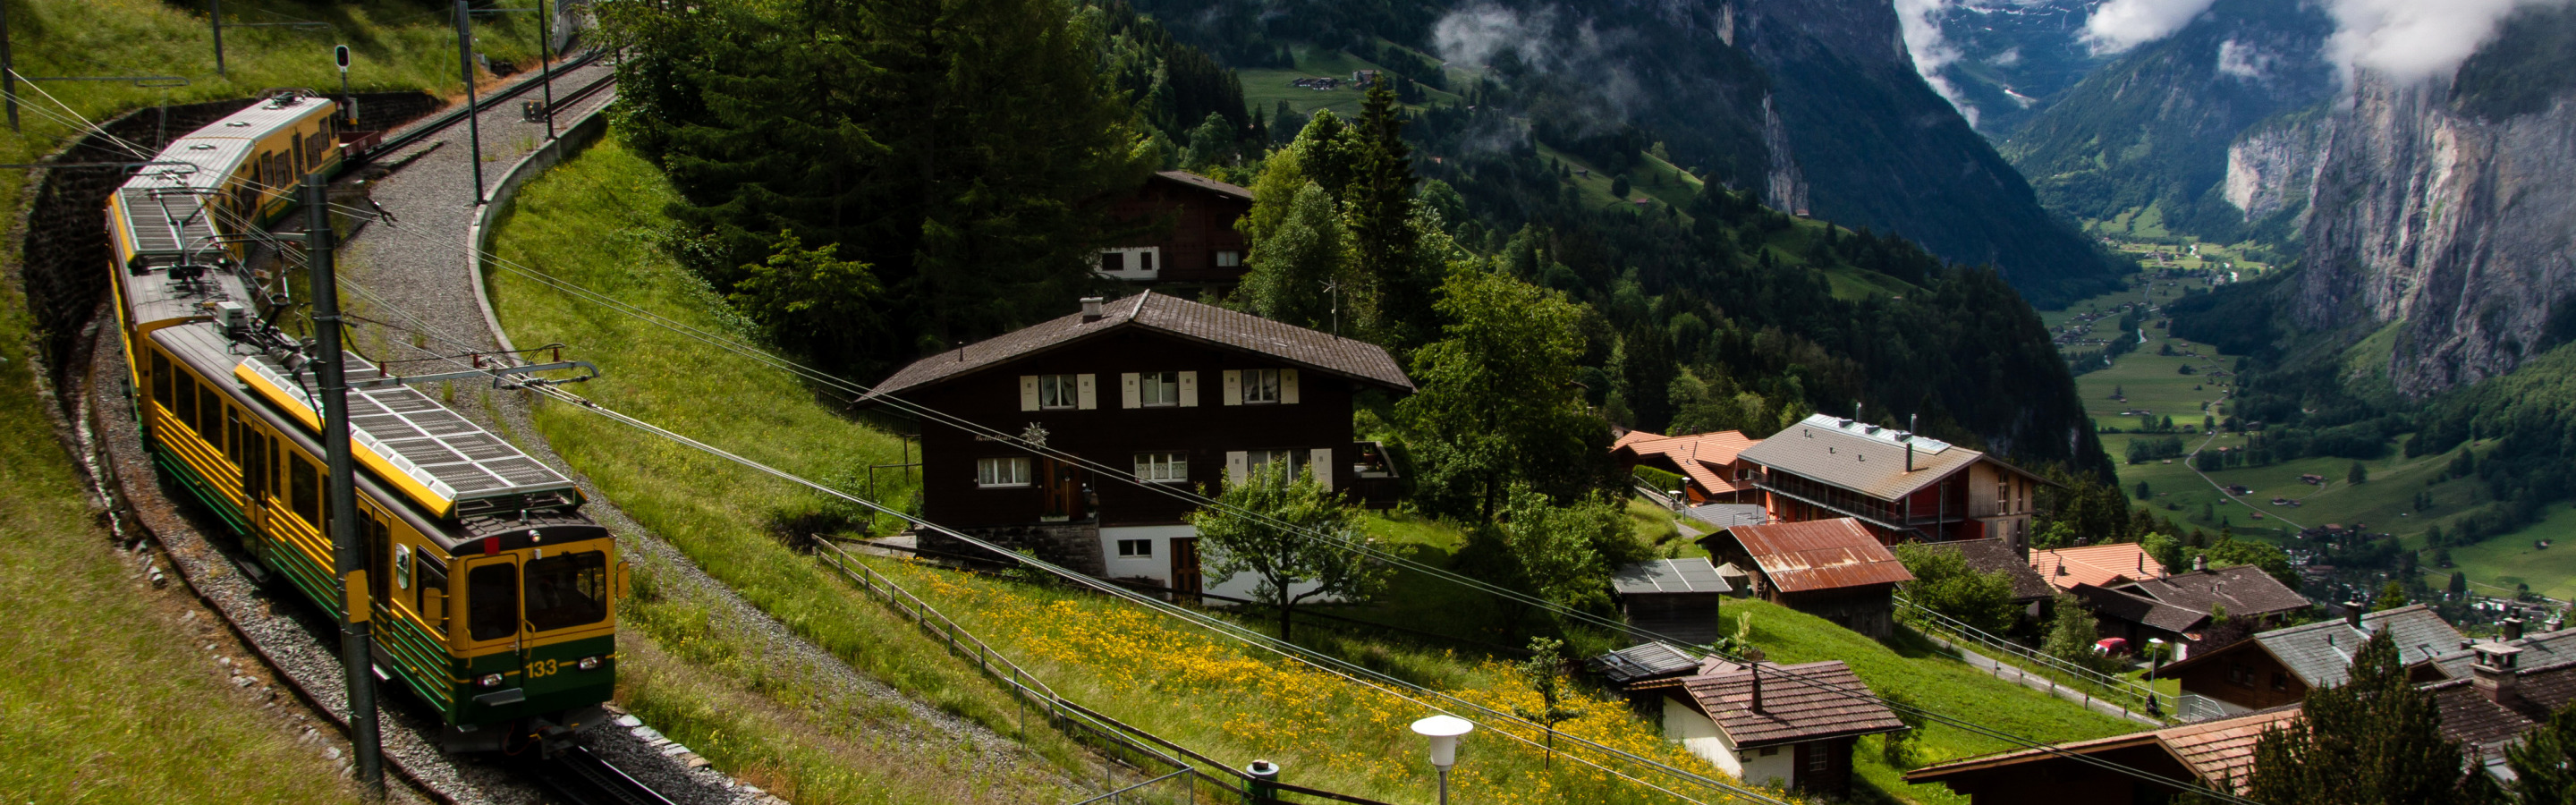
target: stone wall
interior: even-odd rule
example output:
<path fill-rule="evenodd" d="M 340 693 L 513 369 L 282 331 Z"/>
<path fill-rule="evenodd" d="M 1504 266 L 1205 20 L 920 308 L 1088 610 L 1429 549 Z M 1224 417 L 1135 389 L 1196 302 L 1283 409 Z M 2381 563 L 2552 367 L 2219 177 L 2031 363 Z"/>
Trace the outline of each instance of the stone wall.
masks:
<path fill-rule="evenodd" d="M 962 533 L 1014 550 L 1029 550 L 1042 560 L 1095 577 L 1105 576 L 1106 572 L 1096 523 L 1050 524 L 957 529 Z M 917 533 L 917 546 L 929 556 L 981 557 L 990 555 L 987 550 L 935 531 L 924 530 Z M 1008 561 L 995 556 L 993 561 Z"/>

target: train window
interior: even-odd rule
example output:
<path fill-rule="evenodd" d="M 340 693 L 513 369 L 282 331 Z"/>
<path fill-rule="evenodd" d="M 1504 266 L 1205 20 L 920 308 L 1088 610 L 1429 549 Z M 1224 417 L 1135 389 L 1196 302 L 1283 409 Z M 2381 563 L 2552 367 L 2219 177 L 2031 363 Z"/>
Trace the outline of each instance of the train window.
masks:
<path fill-rule="evenodd" d="M 196 384 L 200 399 L 198 405 L 197 431 L 211 445 L 220 450 L 223 446 L 222 415 L 226 408 L 221 396 L 211 386 Z"/>
<path fill-rule="evenodd" d="M 305 139 L 300 132 L 290 134 L 290 152 L 293 156 L 293 165 L 296 173 L 301 174 L 305 169 L 305 151 L 304 147 Z"/>
<path fill-rule="evenodd" d="M 151 349 L 150 353 L 151 391 L 153 397 L 166 410 L 174 409 L 176 405 L 175 386 L 175 375 L 168 354 L 158 349 Z"/>
<path fill-rule="evenodd" d="M 468 601 L 469 635 L 472 640 L 481 641 L 510 637 L 517 632 L 519 607 L 516 567 L 506 561 L 470 567 L 468 571 Z"/>
<path fill-rule="evenodd" d="M 298 456 L 289 472 L 290 508 L 298 515 L 318 528 L 322 523 L 321 513 L 322 509 L 319 470 L 310 459 Z"/>
<path fill-rule="evenodd" d="M 397 589 L 406 590 L 411 588 L 413 552 L 410 546 L 400 544 L 394 548 L 392 566 L 393 583 Z"/>
<path fill-rule="evenodd" d="M 247 467 L 245 445 L 247 441 L 245 434 L 246 427 L 241 418 L 239 410 L 226 406 L 225 410 L 226 456 L 237 469 Z"/>
<path fill-rule="evenodd" d="M 176 395 L 178 404 L 173 412 L 184 427 L 195 428 L 197 419 L 197 405 L 199 398 L 196 389 L 196 384 L 192 378 L 181 378 L 176 381 L 177 386 Z"/>
<path fill-rule="evenodd" d="M 444 607 L 448 578 L 444 562 L 426 551 L 414 553 L 414 573 L 418 583 L 414 608 L 434 631 L 443 637 L 447 630 Z"/>
<path fill-rule="evenodd" d="M 545 557 L 527 563 L 525 571 L 526 616 L 533 630 L 544 631 L 593 624 L 606 618 L 608 603 L 608 575 L 604 552 L 583 551 Z"/>

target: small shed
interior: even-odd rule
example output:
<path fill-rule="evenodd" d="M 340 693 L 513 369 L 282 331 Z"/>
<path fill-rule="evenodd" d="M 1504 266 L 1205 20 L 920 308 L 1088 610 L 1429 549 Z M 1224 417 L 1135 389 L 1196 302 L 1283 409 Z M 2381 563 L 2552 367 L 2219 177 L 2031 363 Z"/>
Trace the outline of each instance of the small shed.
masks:
<path fill-rule="evenodd" d="M 1906 727 L 1842 661 L 1831 660 L 1799 664 L 1711 662 L 1702 672 L 1665 689 L 1664 736 L 1747 783 L 1780 786 L 1837 797 L 1848 790 L 1853 746 L 1857 736 L 1903 731 Z"/>
<path fill-rule="evenodd" d="M 1671 638 L 1699 645 L 1713 642 L 1723 633 L 1718 614 L 1721 600 L 1734 589 L 1707 558 L 1654 559 L 1625 566 L 1614 576 L 1613 585 L 1624 616 L 1638 639 Z"/>
<path fill-rule="evenodd" d="M 1661 689 L 1678 685 L 1680 679 L 1698 673 L 1702 660 L 1669 643 L 1648 642 L 1605 654 L 1587 661 L 1587 667 L 1600 675 L 1612 689 L 1622 692 L 1640 715 L 1650 716 L 1658 711 L 1664 694 Z"/>
<path fill-rule="evenodd" d="M 1737 526 L 1699 540 L 1713 556 L 1751 572 L 1754 596 L 1830 620 L 1844 627 L 1876 638 L 1893 633 L 1892 596 L 1894 586 L 1914 578 L 1872 532 L 1852 518 Z"/>

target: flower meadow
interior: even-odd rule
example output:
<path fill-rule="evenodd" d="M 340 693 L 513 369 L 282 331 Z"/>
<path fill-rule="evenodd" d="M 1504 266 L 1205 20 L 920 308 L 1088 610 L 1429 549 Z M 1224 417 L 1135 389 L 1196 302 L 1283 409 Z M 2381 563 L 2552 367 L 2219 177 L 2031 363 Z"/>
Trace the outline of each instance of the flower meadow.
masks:
<path fill-rule="evenodd" d="M 1283 766 L 1282 782 L 1395 802 L 1430 801 L 1437 784 L 1422 739 L 1409 731 L 1411 721 L 1440 712 L 1413 691 L 1348 677 L 1227 639 L 1125 603 L 1080 593 L 967 575 L 891 560 L 876 562 L 878 568 L 1038 675 L 1062 696 L 1205 754 L 1238 765 L 1263 758 Z M 1570 704 L 1584 714 L 1558 725 L 1557 753 L 1547 757 L 1544 729 L 1450 708 L 1479 725 L 1463 742 L 1449 784 L 1458 802 L 1494 803 L 1737 801 L 1737 797 L 1565 739 L 1573 736 L 1714 779 L 1729 779 L 1711 764 L 1660 738 L 1660 727 L 1636 716 L 1621 700 L 1583 689 Z M 1442 692 L 1502 712 L 1540 709 L 1540 698 L 1502 661 L 1431 654 L 1461 669 L 1450 677 L 1467 683 Z M 1643 781 L 1624 780 L 1611 769 Z"/>

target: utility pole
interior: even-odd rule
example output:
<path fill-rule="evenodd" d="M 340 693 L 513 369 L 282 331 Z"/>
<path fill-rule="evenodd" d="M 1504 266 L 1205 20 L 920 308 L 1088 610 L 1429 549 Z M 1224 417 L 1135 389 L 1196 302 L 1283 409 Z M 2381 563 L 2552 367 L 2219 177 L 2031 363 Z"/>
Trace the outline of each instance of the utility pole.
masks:
<path fill-rule="evenodd" d="M 537 7 L 540 43 L 541 89 L 545 106 L 546 140 L 556 139 L 554 120 L 554 110 L 551 92 L 551 40 L 548 23 L 551 15 L 545 0 L 538 0 Z"/>
<path fill-rule="evenodd" d="M 455 0 L 454 7 L 460 55 L 460 67 L 467 94 L 466 116 L 469 126 L 469 144 L 475 182 L 474 206 L 484 204 L 485 192 L 482 163 L 479 147 L 479 119 L 474 82 L 475 77 L 471 43 L 470 20 L 465 0 Z"/>
<path fill-rule="evenodd" d="M 223 31 L 222 14 L 220 0 L 210 0 L 210 19 L 215 60 L 219 76 L 226 76 L 226 66 L 222 35 Z"/>
<path fill-rule="evenodd" d="M 341 334 L 326 181 L 318 171 L 304 176 L 305 206 L 308 212 L 308 248 L 317 350 L 314 363 L 323 403 L 323 437 L 328 471 L 326 525 L 333 550 L 334 568 L 342 586 L 341 646 L 348 697 L 348 715 L 359 783 L 379 802 L 385 796 L 372 670 L 371 600 L 365 565 L 366 551 L 359 541 L 357 523 L 361 515 L 356 506 Z"/>
<path fill-rule="evenodd" d="M 0 96 L 5 96 L 6 118 L 11 131 L 16 133 L 20 129 L 13 63 L 9 46 L 6 0 L 0 0 Z"/>

